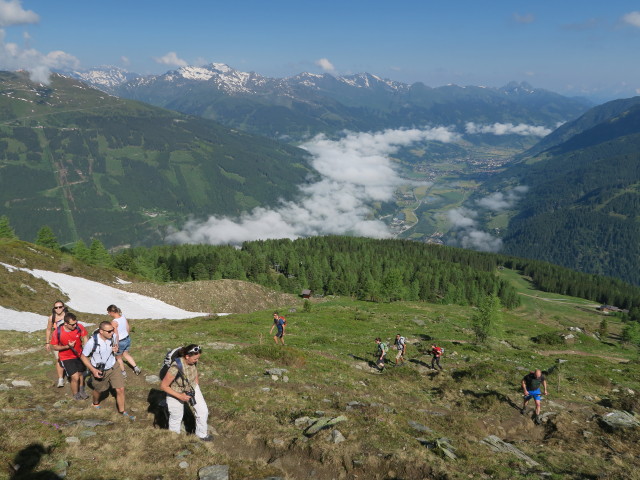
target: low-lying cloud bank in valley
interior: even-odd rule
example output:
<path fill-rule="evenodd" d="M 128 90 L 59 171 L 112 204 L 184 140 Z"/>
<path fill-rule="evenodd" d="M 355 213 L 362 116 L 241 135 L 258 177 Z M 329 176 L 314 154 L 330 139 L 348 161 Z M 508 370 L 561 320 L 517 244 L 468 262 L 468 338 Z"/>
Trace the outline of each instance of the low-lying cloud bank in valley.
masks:
<path fill-rule="evenodd" d="M 467 122 L 465 126 L 466 133 L 470 135 L 477 134 L 491 134 L 500 136 L 503 135 L 511 135 L 532 136 L 543 137 L 551 133 L 552 130 L 543 126 L 528 125 L 521 123 L 517 125 L 509 123 L 496 123 L 489 125 L 483 125 L 472 122 Z"/>
<path fill-rule="evenodd" d="M 300 187 L 300 200 L 296 202 L 282 202 L 278 208 L 257 208 L 237 219 L 213 216 L 205 221 L 190 220 L 181 231 L 170 234 L 167 240 L 178 243 L 236 244 L 257 239 L 294 238 L 318 235 L 339 234 L 350 234 L 375 238 L 391 237 L 390 229 L 381 221 L 372 219 L 369 205 L 373 202 L 392 200 L 394 191 L 398 186 L 407 182 L 399 177 L 389 157 L 400 148 L 420 141 L 438 141 L 447 143 L 459 140 L 461 136 L 447 127 L 392 130 L 374 133 L 349 133 L 339 140 L 332 140 L 323 135 L 319 135 L 301 146 L 312 155 L 311 165 L 321 177 L 317 182 Z"/>
<path fill-rule="evenodd" d="M 485 231 L 477 229 L 477 219 L 482 210 L 486 210 L 498 213 L 513 208 L 521 200 L 528 190 L 528 186 L 518 186 L 503 192 L 495 192 L 475 202 L 479 210 L 474 210 L 470 208 L 463 207 L 452 209 L 447 212 L 447 218 L 456 234 L 456 239 L 453 243 L 457 246 L 470 249 L 489 252 L 498 252 L 502 247 L 502 240 Z"/>

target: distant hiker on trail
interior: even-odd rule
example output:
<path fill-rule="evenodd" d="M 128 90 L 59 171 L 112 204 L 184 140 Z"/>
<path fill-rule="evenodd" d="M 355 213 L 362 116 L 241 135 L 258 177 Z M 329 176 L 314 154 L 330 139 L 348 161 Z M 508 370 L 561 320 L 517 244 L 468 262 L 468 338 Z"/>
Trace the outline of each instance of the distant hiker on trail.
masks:
<path fill-rule="evenodd" d="M 436 365 L 440 370 L 444 370 L 443 369 L 440 364 L 440 359 L 443 353 L 443 348 L 439 347 L 432 343 L 431 348 L 431 350 L 427 353 L 433 356 L 432 357 L 431 367 L 434 371 L 436 369 Z"/>
<path fill-rule="evenodd" d="M 161 388 L 167 395 L 167 403 L 169 411 L 169 430 L 176 433 L 181 434 L 181 424 L 184 412 L 184 404 L 192 405 L 196 422 L 196 436 L 206 442 L 214 440 L 208 433 L 207 423 L 209 411 L 199 386 L 199 380 L 197 368 L 197 364 L 202 351 L 201 347 L 195 344 L 191 344 L 181 349 L 162 380 Z"/>
<path fill-rule="evenodd" d="M 112 317 L 111 323 L 116 329 L 115 336 L 115 340 L 118 346 L 118 352 L 116 353 L 116 357 L 122 376 L 126 378 L 125 366 L 123 360 L 123 355 L 127 362 L 133 369 L 136 375 L 140 374 L 141 370 L 137 365 L 135 361 L 129 352 L 131 343 L 130 334 L 130 327 L 128 322 L 119 308 L 115 305 L 111 305 L 107 307 L 107 314 Z"/>
<path fill-rule="evenodd" d="M 64 370 L 69 378 L 69 382 L 74 399 L 79 400 L 89 398 L 89 395 L 85 393 L 83 372 L 85 371 L 85 367 L 83 363 L 80 359 L 83 345 L 87 339 L 87 331 L 83 326 L 78 324 L 76 316 L 70 312 L 65 314 L 64 320 L 63 324 L 58 326 L 54 331 L 51 340 L 51 344 L 53 349 L 59 352 L 59 358 L 62 364 Z"/>
<path fill-rule="evenodd" d="M 45 331 L 46 341 L 45 345 L 48 352 L 51 351 L 51 335 L 56 328 L 64 322 L 64 317 L 68 310 L 64 303 L 60 300 L 56 300 L 53 306 L 51 315 L 48 318 L 47 326 Z M 65 372 L 59 360 L 59 352 L 54 349 L 54 353 L 56 361 L 57 383 L 57 387 L 60 388 L 64 387 L 64 380 Z"/>
<path fill-rule="evenodd" d="M 404 358 L 406 351 L 406 338 L 397 333 L 394 344 L 397 352 L 395 359 L 395 365 L 398 366 L 398 363 L 403 364 L 405 360 Z"/>
<path fill-rule="evenodd" d="M 386 343 L 382 342 L 380 337 L 378 337 L 374 340 L 377 345 L 376 360 L 376 364 L 379 370 L 384 371 L 386 354 L 388 351 L 388 347 Z"/>
<path fill-rule="evenodd" d="M 100 323 L 98 331 L 93 334 L 86 343 L 83 349 L 81 359 L 84 364 L 94 377 L 92 381 L 93 391 L 93 400 L 92 404 L 95 409 L 99 409 L 101 396 L 111 388 L 115 389 L 116 397 L 116 405 L 118 413 L 131 420 L 135 420 L 134 416 L 129 415 L 125 409 L 125 392 L 124 377 L 116 372 L 114 368 L 116 361 L 115 357 L 118 347 L 114 339 L 115 328 L 110 321 L 104 321 Z"/>
<path fill-rule="evenodd" d="M 278 339 L 280 339 L 282 345 L 285 345 L 284 338 L 285 331 L 286 327 L 286 318 L 279 316 L 278 312 L 274 312 L 273 317 L 273 324 L 270 330 L 270 334 L 272 334 L 274 328 L 277 328 L 277 334 L 273 337 L 276 344 L 279 344 Z"/>
<path fill-rule="evenodd" d="M 538 368 L 533 372 L 531 372 L 523 377 L 521 384 L 524 396 L 523 405 L 521 409 L 521 414 L 525 415 L 525 408 L 529 400 L 533 398 L 536 406 L 534 419 L 537 424 L 541 423 L 539 418 L 541 407 L 541 397 L 540 386 L 544 386 L 544 396 L 548 395 L 546 378 Z"/>

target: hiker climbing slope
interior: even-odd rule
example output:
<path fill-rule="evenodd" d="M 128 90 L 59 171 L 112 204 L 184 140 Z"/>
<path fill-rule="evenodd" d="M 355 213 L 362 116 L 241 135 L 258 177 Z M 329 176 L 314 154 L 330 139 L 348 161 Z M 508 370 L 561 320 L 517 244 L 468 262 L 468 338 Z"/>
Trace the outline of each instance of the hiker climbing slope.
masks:
<path fill-rule="evenodd" d="M 529 400 L 533 398 L 536 406 L 534 419 L 537 423 L 541 423 L 539 418 L 541 407 L 541 396 L 540 387 L 543 386 L 544 390 L 544 396 L 548 395 L 546 378 L 538 368 L 533 372 L 531 372 L 523 377 L 521 384 L 524 396 L 523 405 L 520 413 L 525 414 L 525 408 Z"/>

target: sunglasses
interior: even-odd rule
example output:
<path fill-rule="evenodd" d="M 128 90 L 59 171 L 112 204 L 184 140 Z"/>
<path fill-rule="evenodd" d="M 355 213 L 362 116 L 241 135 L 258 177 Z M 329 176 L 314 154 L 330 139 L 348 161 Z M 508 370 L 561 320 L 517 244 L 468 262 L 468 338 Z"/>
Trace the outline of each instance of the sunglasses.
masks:
<path fill-rule="evenodd" d="M 62 306 L 54 306 L 54 309 L 63 309 L 66 307 Z"/>
<path fill-rule="evenodd" d="M 103 331 L 107 333 L 113 333 L 114 331 L 114 329 L 106 330 L 108 329 L 100 329 Z"/>
<path fill-rule="evenodd" d="M 202 349 L 200 346 L 195 346 L 186 353 L 189 354 L 197 354 L 201 353 Z"/>

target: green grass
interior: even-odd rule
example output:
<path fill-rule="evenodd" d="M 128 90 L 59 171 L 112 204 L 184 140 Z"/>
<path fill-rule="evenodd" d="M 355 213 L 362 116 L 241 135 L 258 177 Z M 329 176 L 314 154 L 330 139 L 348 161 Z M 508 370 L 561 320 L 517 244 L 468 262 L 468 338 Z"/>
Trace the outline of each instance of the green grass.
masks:
<path fill-rule="evenodd" d="M 276 346 L 269 332 L 272 311 L 180 321 L 133 320 L 132 353 L 146 374 L 156 373 L 167 350 L 180 344 L 199 343 L 205 348 L 199 366 L 203 391 L 211 412 L 209 423 L 223 436 L 207 447 L 186 436 L 180 437 L 153 428 L 146 400 L 152 385 L 131 374 L 127 382 L 127 408 L 139 417 L 135 424 L 124 424 L 113 414 L 113 401 L 109 398 L 98 415 L 85 404 L 69 400 L 68 389 L 53 388 L 54 372 L 42 347 L 43 333 L 2 332 L 0 351 L 39 349 L 23 355 L 1 355 L 0 367 L 3 383 L 26 378 L 34 384 L 32 389 L 11 388 L 0 397 L 1 461 L 11 463 L 19 450 L 35 442 L 53 449 L 43 459 L 39 469 L 53 468 L 61 460 L 69 460 L 68 479 L 155 478 L 193 479 L 200 467 L 215 463 L 231 464 L 232 478 L 262 478 L 284 474 L 268 460 L 293 455 L 300 467 L 282 460 L 288 476 L 302 479 L 302 474 L 316 468 L 319 478 L 331 478 L 346 469 L 361 478 L 532 478 L 533 472 L 513 456 L 495 455 L 478 441 L 491 433 L 506 439 L 542 464 L 542 469 L 557 478 L 633 478 L 638 466 L 637 431 L 621 435 L 603 432 L 593 418 L 613 407 L 638 408 L 626 390 L 640 391 L 640 364 L 637 353 L 609 338 L 605 343 L 580 333 L 573 345 L 539 345 L 530 338 L 551 331 L 567 331 L 564 325 L 590 325 L 602 318 L 596 313 L 575 308 L 579 300 L 555 295 L 552 302 L 529 299 L 517 310 L 504 312 L 501 338 L 491 338 L 487 345 L 475 345 L 470 327 L 474 308 L 420 303 L 375 304 L 338 298 L 314 304 L 312 311 L 287 312 L 287 346 Z M 520 378 L 533 367 L 548 370 L 549 395 L 542 409 L 559 413 L 553 423 L 539 428 L 515 409 L 521 401 Z M 379 373 L 370 368 L 377 336 L 392 345 L 396 332 L 408 337 L 407 365 Z M 327 431 L 307 440 L 292 421 L 303 416 L 319 416 L 318 410 L 329 416 L 346 415 L 347 421 L 336 426 L 348 439 L 338 446 L 329 442 Z M 65 437 L 81 435 L 82 429 L 64 424 L 73 419 L 97 417 L 116 422 L 112 425 L 96 428 L 96 437 L 81 437 L 80 445 L 66 444 Z M 460 459 L 447 461 L 414 440 L 421 435 L 430 439 L 448 437 Z M 434 341 L 445 347 L 444 372 L 437 374 L 425 368 L 431 359 L 421 353 Z M 514 272 L 503 271 L 499 274 L 516 283 L 522 292 L 543 297 Z M 287 368 L 288 381 L 273 380 L 264 372 L 269 367 Z M 187 470 L 180 469 L 175 454 L 184 449 L 189 450 Z M 409 419 L 430 427 L 434 433 L 419 433 L 408 426 Z M 230 350 L 213 350 L 216 341 L 236 345 Z M 586 441 L 582 429 L 605 441 Z M 609 318 L 610 331 L 621 328 L 618 319 Z M 624 461 L 611 461 L 611 446 Z M 68 400 L 61 409 L 51 406 L 60 399 Z M 90 460 L 92 452 L 104 447 L 100 455 Z M 557 369 L 557 357 L 569 360 Z M 127 439 L 127 448 L 114 439 Z M 363 464 L 354 469 L 352 460 Z"/>

